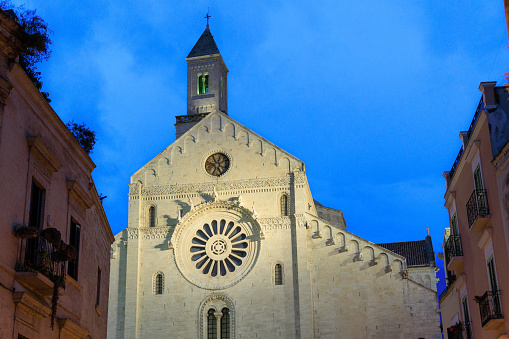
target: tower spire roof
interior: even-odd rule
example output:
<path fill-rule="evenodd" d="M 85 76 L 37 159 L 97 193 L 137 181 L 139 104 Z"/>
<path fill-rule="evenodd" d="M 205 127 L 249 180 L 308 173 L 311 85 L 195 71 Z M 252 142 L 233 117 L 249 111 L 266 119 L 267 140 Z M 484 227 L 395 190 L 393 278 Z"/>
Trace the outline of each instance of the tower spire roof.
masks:
<path fill-rule="evenodd" d="M 187 57 L 188 58 L 203 56 L 207 55 L 218 54 L 220 53 L 218 48 L 209 29 L 209 26 L 207 25 L 204 31 L 191 51 Z"/>

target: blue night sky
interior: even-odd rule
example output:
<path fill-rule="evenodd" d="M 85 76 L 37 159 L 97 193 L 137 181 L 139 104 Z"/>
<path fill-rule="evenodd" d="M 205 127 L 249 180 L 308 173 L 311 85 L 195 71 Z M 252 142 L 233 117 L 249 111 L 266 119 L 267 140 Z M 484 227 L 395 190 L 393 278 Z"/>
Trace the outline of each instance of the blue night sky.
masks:
<path fill-rule="evenodd" d="M 124 0 L 62 1 L 14 0 L 14 4 L 37 10 L 54 32 L 51 58 L 39 66 L 44 82 L 43 90 L 49 92 L 53 107 L 65 123 L 73 118 L 96 131 L 98 140 L 91 156 L 97 166 L 93 173 L 97 189 L 105 195 L 104 206 L 114 235 L 127 226 L 128 186 L 131 175 L 175 140 L 174 116 L 186 114 L 186 57 L 205 28 L 205 13 L 210 6 L 210 28 L 229 71 L 229 112 L 230 116 L 305 162 L 307 175 L 314 198 L 323 204 L 343 211 L 349 231 L 376 243 L 424 239 L 429 227 L 436 253 L 440 252 L 444 228 L 450 224 L 444 204 L 445 182 L 441 173 L 450 169 L 460 148 L 459 130 L 467 130 L 481 95 L 478 86 L 481 81 L 504 83 L 503 73 L 509 70 L 506 27 L 502 0 L 463 1 L 319 1 L 310 6 L 310 1 L 128 1 Z M 440 262 L 441 288 L 444 281 Z"/>

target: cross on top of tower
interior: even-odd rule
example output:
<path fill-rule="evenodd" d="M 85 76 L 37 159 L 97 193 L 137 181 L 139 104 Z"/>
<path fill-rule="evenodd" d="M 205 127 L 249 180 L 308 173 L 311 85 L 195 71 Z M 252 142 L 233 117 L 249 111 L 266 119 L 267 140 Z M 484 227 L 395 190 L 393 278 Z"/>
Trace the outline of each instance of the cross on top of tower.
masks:
<path fill-rule="evenodd" d="M 207 19 L 207 28 L 209 25 L 209 19 L 211 16 L 209 14 L 209 9 L 205 17 L 203 17 Z"/>

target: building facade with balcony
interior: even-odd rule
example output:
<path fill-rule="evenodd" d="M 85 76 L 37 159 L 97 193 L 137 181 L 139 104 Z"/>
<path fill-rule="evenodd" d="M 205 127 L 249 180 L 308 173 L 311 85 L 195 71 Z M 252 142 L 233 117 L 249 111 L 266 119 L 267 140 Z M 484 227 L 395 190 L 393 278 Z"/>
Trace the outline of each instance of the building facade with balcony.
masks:
<path fill-rule="evenodd" d="M 460 132 L 462 146 L 450 171 L 444 172 L 447 187 L 445 195 L 445 206 L 448 210 L 450 227 L 445 230 L 442 255 L 446 272 L 447 287 L 439 297 L 442 313 L 445 338 L 499 338 L 508 334 L 509 318 L 505 313 L 509 312 L 509 220 L 507 212 L 509 196 L 509 118 L 509 87 L 497 87 L 495 82 L 482 82 L 479 87 L 483 95 L 467 132 Z"/>
<path fill-rule="evenodd" d="M 0 11 L 0 230 L 2 234 L 0 238 L 0 338 L 32 339 L 37 338 L 106 338 L 110 246 L 113 236 L 90 173 L 96 166 L 16 61 L 21 52 L 23 35 L 14 13 Z"/>

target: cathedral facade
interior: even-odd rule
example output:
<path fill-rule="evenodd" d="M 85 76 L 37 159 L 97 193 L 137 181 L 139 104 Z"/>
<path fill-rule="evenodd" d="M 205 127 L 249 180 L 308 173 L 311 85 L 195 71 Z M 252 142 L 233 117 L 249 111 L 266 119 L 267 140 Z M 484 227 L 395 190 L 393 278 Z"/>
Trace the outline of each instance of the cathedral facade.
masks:
<path fill-rule="evenodd" d="M 108 338 L 153 338 L 162 336 L 179 338 L 441 338 L 436 290 L 410 278 L 406 257 L 348 232 L 342 211 L 320 206 L 311 195 L 303 162 L 231 118 L 228 113 L 227 69 L 208 26 L 188 56 L 187 114 L 176 117 L 176 141 L 131 176 L 128 227 L 116 235 L 112 246 L 108 332 Z"/>

